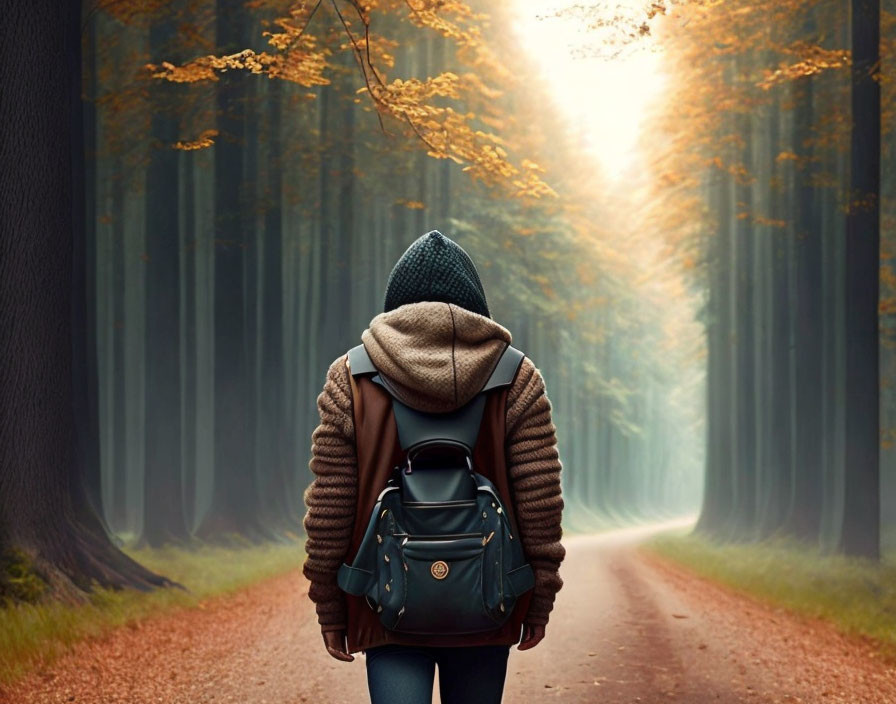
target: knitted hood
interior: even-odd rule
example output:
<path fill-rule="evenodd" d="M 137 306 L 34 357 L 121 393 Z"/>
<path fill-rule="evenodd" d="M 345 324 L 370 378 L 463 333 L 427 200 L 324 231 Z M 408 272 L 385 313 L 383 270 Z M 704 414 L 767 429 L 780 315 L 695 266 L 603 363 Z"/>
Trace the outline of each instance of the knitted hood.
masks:
<path fill-rule="evenodd" d="M 422 301 L 403 305 L 374 317 L 362 335 L 362 341 L 371 360 L 398 397 L 412 408 L 426 412 L 447 412 L 462 406 L 476 395 L 485 384 L 505 349 L 512 341 L 510 332 L 492 319 L 451 303 L 436 301 Z"/>

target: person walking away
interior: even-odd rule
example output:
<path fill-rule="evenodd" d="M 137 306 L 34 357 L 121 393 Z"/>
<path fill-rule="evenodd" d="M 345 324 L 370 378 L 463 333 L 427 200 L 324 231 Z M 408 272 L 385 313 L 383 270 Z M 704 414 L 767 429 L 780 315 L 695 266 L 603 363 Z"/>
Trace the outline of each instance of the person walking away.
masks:
<path fill-rule="evenodd" d="M 510 646 L 519 643 L 518 650 L 528 650 L 543 640 L 557 591 L 564 585 L 558 571 L 563 558 L 561 468 L 550 404 L 541 372 L 528 357 L 524 357 L 510 386 L 489 391 L 473 459 L 476 467 L 490 467 L 509 517 L 535 575 L 535 587 L 519 598 L 505 626 L 485 633 L 435 636 L 401 634 L 385 629 L 364 599 L 344 593 L 337 584 L 337 569 L 355 556 L 372 508 L 392 468 L 402 460 L 389 393 L 365 377 L 352 378 L 345 353 L 332 362 L 317 402 L 321 422 L 312 434 L 312 456 L 309 465 L 315 477 L 304 493 L 307 558 L 303 567 L 327 652 L 337 660 L 352 661 L 355 652 L 364 652 L 371 704 L 430 704 L 437 663 L 442 704 L 496 704 L 502 699 Z M 360 337 L 370 359 L 403 403 L 422 412 L 441 413 L 459 409 L 480 391 L 512 338 L 509 331 L 491 318 L 480 277 L 466 251 L 435 229 L 414 241 L 397 262 L 388 279 L 383 313 L 375 316 Z"/>

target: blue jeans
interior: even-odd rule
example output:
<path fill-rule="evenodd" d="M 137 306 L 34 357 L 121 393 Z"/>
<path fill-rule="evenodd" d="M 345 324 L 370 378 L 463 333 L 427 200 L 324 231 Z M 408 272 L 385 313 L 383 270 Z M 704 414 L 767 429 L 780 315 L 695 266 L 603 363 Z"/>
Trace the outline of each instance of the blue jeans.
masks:
<path fill-rule="evenodd" d="M 365 651 L 368 683 L 372 704 L 431 704 L 434 681 L 435 664 L 439 666 L 439 685 L 442 704 L 500 704 L 503 692 L 510 645 L 492 645 L 461 647 L 430 647 L 387 644 L 370 648 Z"/>

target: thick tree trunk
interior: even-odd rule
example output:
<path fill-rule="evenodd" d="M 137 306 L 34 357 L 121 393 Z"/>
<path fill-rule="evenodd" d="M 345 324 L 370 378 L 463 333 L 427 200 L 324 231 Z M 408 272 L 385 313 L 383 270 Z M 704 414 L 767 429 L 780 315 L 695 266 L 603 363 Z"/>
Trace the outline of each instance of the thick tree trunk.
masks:
<path fill-rule="evenodd" d="M 84 175 L 80 187 L 80 195 L 76 197 L 75 204 L 81 206 L 81 212 L 76 214 L 85 224 L 82 253 L 85 260 L 83 275 L 79 281 L 73 281 L 76 293 L 83 291 L 77 298 L 82 309 L 83 323 L 83 338 L 76 353 L 84 356 L 83 363 L 87 373 L 83 376 L 86 387 L 82 390 L 87 400 L 84 417 L 78 420 L 83 424 L 81 437 L 93 439 L 84 446 L 85 486 L 91 506 L 98 517 L 105 523 L 102 504 L 102 477 L 99 446 L 99 400 L 98 396 L 99 378 L 98 362 L 93 345 L 97 335 L 96 306 L 97 287 L 96 264 L 96 208 L 97 204 L 96 173 L 96 141 L 97 133 L 95 99 L 97 93 L 96 66 L 96 24 L 91 21 L 86 28 L 87 60 L 91 69 L 91 82 L 89 90 L 82 101 L 82 129 L 84 148 L 80 153 L 80 170 Z M 79 188 L 77 181 L 74 187 Z"/>
<path fill-rule="evenodd" d="M 879 431 L 879 357 L 878 342 L 880 163 L 880 86 L 871 73 L 879 68 L 880 0 L 852 0 L 852 113 L 850 203 L 847 219 L 846 274 L 846 466 L 843 524 L 840 547 L 845 553 L 878 559 L 880 554 Z"/>
<path fill-rule="evenodd" d="M 96 580 L 100 585 L 149 587 L 168 583 L 121 553 L 110 541 L 86 494 L 84 463 L 95 459 L 96 453 L 89 449 L 98 439 L 78 434 L 91 431 L 89 420 L 76 421 L 76 414 L 89 414 L 89 372 L 86 311 L 86 254 L 83 202 L 83 137 L 81 94 L 81 21 L 78 4 L 37 1 L 9 5 L 0 33 L 0 52 L 18 61 L 3 61 L 0 67 L 0 118 L 6 127 L 0 133 L 0 151 L 5 157 L 0 199 L 0 351 L 3 361 L 0 409 L 0 551 L 22 550 L 35 568 L 59 593 L 74 597 Z"/>

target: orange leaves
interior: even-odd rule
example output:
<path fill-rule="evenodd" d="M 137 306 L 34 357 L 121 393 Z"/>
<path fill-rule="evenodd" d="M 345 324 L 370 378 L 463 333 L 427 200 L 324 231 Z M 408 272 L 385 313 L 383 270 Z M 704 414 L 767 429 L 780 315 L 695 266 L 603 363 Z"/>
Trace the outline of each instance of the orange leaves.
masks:
<path fill-rule="evenodd" d="M 460 46 L 473 46 L 481 44 L 481 36 L 478 26 L 468 23 L 483 17 L 474 14 L 469 6 L 465 3 L 454 0 L 406 0 L 406 4 L 410 11 L 409 17 L 414 24 L 434 30 L 445 37 L 452 39 Z"/>
<path fill-rule="evenodd" d="M 248 70 L 253 73 L 262 73 L 273 60 L 267 53 L 256 54 L 252 49 L 247 49 L 237 53 L 220 57 L 212 55 L 202 57 L 178 66 L 166 61 L 161 63 L 161 67 L 151 64 L 146 65 L 152 77 L 179 83 L 190 83 L 208 80 L 218 80 L 216 73 L 234 69 L 241 69 Z"/>
<path fill-rule="evenodd" d="M 713 166 L 734 176 L 738 183 L 747 184 L 752 182 L 753 178 L 750 173 L 745 164 L 741 162 L 730 163 L 726 162 L 719 156 L 714 156 L 705 160 L 704 163 L 707 166 Z"/>
<path fill-rule="evenodd" d="M 459 77 L 453 73 L 445 72 L 433 78 L 429 78 L 424 81 L 416 79 L 397 79 L 387 84 L 372 84 L 369 90 L 377 102 L 381 102 L 389 107 L 391 111 L 400 116 L 406 115 L 421 119 L 430 115 L 438 114 L 439 108 L 425 104 L 426 100 L 435 96 L 459 98 Z M 369 89 L 365 86 L 357 90 L 361 93 Z"/>
<path fill-rule="evenodd" d="M 790 64 L 782 63 L 777 70 L 764 70 L 765 79 L 757 83 L 758 87 L 766 90 L 777 84 L 782 82 L 820 73 L 825 70 L 836 68 L 847 67 L 851 64 L 851 53 L 847 50 L 829 50 L 816 45 L 803 42 L 796 42 L 786 52 L 800 57 L 798 61 Z"/>
<path fill-rule="evenodd" d="M 329 80 L 322 75 L 327 63 L 322 52 L 293 50 L 287 53 L 272 54 L 246 49 L 234 54 L 222 56 L 211 55 L 198 58 L 178 66 L 168 62 L 162 62 L 161 66 L 150 64 L 145 65 L 152 77 L 179 83 L 192 83 L 204 81 L 218 81 L 217 74 L 232 70 L 245 70 L 255 74 L 267 73 L 271 77 L 281 78 L 304 86 L 323 85 L 329 84 Z"/>
<path fill-rule="evenodd" d="M 190 141 L 179 141 L 172 145 L 175 149 L 186 151 L 198 150 L 204 148 L 211 147 L 214 143 L 214 138 L 220 133 L 215 129 L 209 129 L 202 132 L 196 140 Z"/>
<path fill-rule="evenodd" d="M 435 158 L 449 158 L 459 164 L 465 164 L 462 170 L 487 183 L 495 183 L 510 187 L 515 196 L 543 197 L 557 195 L 537 174 L 544 170 L 531 160 L 525 160 L 522 170 L 512 164 L 499 136 L 473 128 L 470 123 L 476 116 L 473 112 L 460 113 L 449 106 L 442 107 L 431 102 L 432 98 L 441 97 L 459 99 L 481 92 L 482 84 L 479 78 L 470 73 L 459 76 L 450 71 L 425 79 L 396 79 L 388 83 L 371 83 L 357 92 L 369 91 L 379 110 L 407 124 L 428 147 L 427 154 Z"/>
<path fill-rule="evenodd" d="M 538 171 L 544 173 L 545 169 L 534 162 L 526 158 L 524 158 L 521 163 L 521 166 L 525 169 L 533 171 Z"/>
<path fill-rule="evenodd" d="M 273 23 L 284 31 L 275 33 L 267 31 L 263 32 L 263 36 L 269 37 L 268 43 L 279 51 L 287 51 L 291 48 L 293 43 L 304 36 L 304 32 L 308 22 L 314 13 L 315 8 L 310 11 L 306 10 L 304 1 L 297 7 L 292 7 L 289 11 L 289 17 L 280 17 L 273 20 Z"/>
<path fill-rule="evenodd" d="M 357 61 L 365 85 L 356 92 L 369 94 L 381 123 L 384 115 L 404 124 L 426 146 L 428 155 L 463 165 L 463 170 L 486 183 L 499 185 L 517 197 L 557 196 L 556 192 L 540 178 L 545 169 L 526 158 L 519 167 L 511 162 L 505 142 L 497 135 L 475 128 L 474 120 L 498 130 L 504 119 L 489 108 L 504 92 L 494 86 L 513 74 L 494 57 L 481 32 L 486 15 L 476 14 L 464 1 L 455 0 L 330 0 L 343 41 L 318 48 L 315 37 L 305 31 L 322 2 L 299 0 L 291 4 L 287 14 L 271 21 L 276 30 L 262 32 L 272 49 L 265 51 L 245 50 L 223 56 L 205 55 L 178 65 L 167 61 L 145 65 L 152 78 L 180 83 L 218 81 L 220 72 L 240 70 L 309 87 L 331 83 L 325 74 L 334 68 L 327 59 L 335 51 L 350 51 Z M 453 40 L 474 71 L 460 75 L 447 71 L 429 78 L 385 78 L 384 70 L 394 66 L 392 51 L 399 43 L 370 32 L 371 17 L 389 11 L 407 12 L 411 22 Z M 212 146 L 214 135 L 207 130 L 196 140 L 176 143 L 175 148 L 187 150 Z"/>

